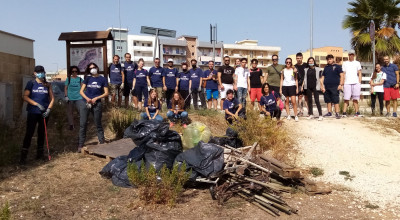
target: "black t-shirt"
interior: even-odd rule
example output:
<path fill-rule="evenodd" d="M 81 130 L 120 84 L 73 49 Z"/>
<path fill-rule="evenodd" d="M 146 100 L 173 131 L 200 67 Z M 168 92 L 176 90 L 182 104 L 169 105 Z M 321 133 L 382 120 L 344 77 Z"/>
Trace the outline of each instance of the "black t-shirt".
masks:
<path fill-rule="evenodd" d="M 221 66 L 218 70 L 218 72 L 221 72 L 221 82 L 224 84 L 233 84 L 233 74 L 235 73 L 235 69 L 233 67 L 224 65 L 225 66 Z"/>
<path fill-rule="evenodd" d="M 317 80 L 316 79 L 316 72 L 315 68 L 313 69 L 309 68 L 311 69 L 308 69 L 307 74 L 307 89 L 315 89 L 316 87 Z"/>
<path fill-rule="evenodd" d="M 260 78 L 262 75 L 262 70 L 258 68 L 254 69 L 250 69 L 250 87 L 253 88 L 262 88 L 262 83 Z"/>
<path fill-rule="evenodd" d="M 305 75 L 305 69 L 308 65 L 305 63 L 304 63 L 300 65 L 299 64 L 295 64 L 295 66 L 298 72 L 297 73 L 297 77 L 299 85 L 301 85 L 303 83 Z"/>

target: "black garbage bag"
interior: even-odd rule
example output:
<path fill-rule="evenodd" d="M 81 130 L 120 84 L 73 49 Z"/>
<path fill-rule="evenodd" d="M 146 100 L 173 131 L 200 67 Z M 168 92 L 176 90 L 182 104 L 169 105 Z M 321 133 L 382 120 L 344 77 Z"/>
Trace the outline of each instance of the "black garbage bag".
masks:
<path fill-rule="evenodd" d="M 142 161 L 146 152 L 146 148 L 145 143 L 134 148 L 129 152 L 128 157 L 128 162 L 135 162 Z"/>
<path fill-rule="evenodd" d="M 180 154 L 175 158 L 175 162 L 179 164 L 186 162 L 187 166 L 187 170 L 191 169 L 196 172 L 205 177 L 211 177 L 215 176 L 218 172 L 222 170 L 224 165 L 223 148 L 220 147 L 214 144 L 206 143 L 200 141 L 196 147 L 189 149 L 184 152 Z M 196 176 L 196 174 L 191 174 L 191 180 L 192 176 Z"/>
<path fill-rule="evenodd" d="M 226 134 L 224 134 L 228 137 L 238 137 L 238 132 L 233 129 L 230 127 L 228 127 L 226 131 Z"/>
<path fill-rule="evenodd" d="M 102 176 L 106 178 L 111 179 L 113 184 L 120 187 L 131 188 L 132 186 L 129 181 L 129 179 L 127 173 L 127 163 L 128 157 L 126 156 L 120 156 L 111 161 L 99 172 Z"/>
<path fill-rule="evenodd" d="M 232 128 L 228 128 L 226 131 L 226 135 L 222 137 L 211 137 L 211 138 L 208 143 L 211 143 L 223 146 L 227 145 L 234 148 L 238 148 L 243 147 L 243 141 L 238 137 L 238 133 L 234 130 Z"/>
<path fill-rule="evenodd" d="M 131 138 L 133 141 L 137 146 L 142 144 L 146 142 L 151 138 L 149 135 L 151 132 L 158 130 L 158 129 L 162 123 L 155 120 L 134 120 L 130 126 L 125 130 L 124 134 L 124 138 Z"/>

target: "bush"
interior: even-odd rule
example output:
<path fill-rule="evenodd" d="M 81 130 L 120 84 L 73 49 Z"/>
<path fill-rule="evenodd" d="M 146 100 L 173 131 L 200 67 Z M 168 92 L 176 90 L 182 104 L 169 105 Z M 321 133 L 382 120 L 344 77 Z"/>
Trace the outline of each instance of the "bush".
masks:
<path fill-rule="evenodd" d="M 175 205 L 177 200 L 182 193 L 184 189 L 183 187 L 189 178 L 189 173 L 185 172 L 186 168 L 186 164 L 184 162 L 182 166 L 176 165 L 175 164 L 172 170 L 167 169 L 165 163 L 159 173 L 157 174 L 155 167 L 151 166 L 147 169 L 144 162 L 142 161 L 140 169 L 135 163 L 128 163 L 128 169 L 127 171 L 129 179 L 132 184 L 138 188 L 139 192 L 139 198 L 147 204 L 167 204 L 171 207 Z"/>
<path fill-rule="evenodd" d="M 3 205 L 2 210 L 0 216 L 0 220 L 10 220 L 11 218 L 11 212 L 9 208 L 9 203 L 7 202 Z"/>
<path fill-rule="evenodd" d="M 124 134 L 125 129 L 130 126 L 134 119 L 138 119 L 138 113 L 131 110 L 125 109 L 113 109 L 110 114 L 111 114 L 110 128 L 112 132 L 114 132 L 116 139 L 122 139 Z"/>

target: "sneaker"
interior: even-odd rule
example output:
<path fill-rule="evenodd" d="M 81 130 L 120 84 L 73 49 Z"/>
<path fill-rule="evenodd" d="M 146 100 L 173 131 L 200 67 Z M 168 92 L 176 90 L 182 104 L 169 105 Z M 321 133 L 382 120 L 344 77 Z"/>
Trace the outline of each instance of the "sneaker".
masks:
<path fill-rule="evenodd" d="M 185 124 L 183 124 L 183 128 L 187 128 L 187 125 Z"/>
<path fill-rule="evenodd" d="M 343 112 L 342 116 L 343 118 L 347 118 L 347 113 L 345 112 Z"/>
<path fill-rule="evenodd" d="M 170 128 L 174 126 L 174 123 L 172 122 L 170 122 Z"/>
<path fill-rule="evenodd" d="M 319 116 L 318 121 L 322 121 L 323 119 L 323 117 L 321 116 Z"/>
<path fill-rule="evenodd" d="M 299 116 L 303 116 L 303 112 L 301 111 L 296 115 Z"/>
<path fill-rule="evenodd" d="M 299 121 L 298 116 L 295 116 L 295 121 L 298 122 Z"/>
<path fill-rule="evenodd" d="M 308 115 L 307 119 L 309 119 L 307 120 L 313 119 L 314 116 L 312 115 Z"/>
<path fill-rule="evenodd" d="M 358 113 L 357 111 L 354 115 L 354 117 L 359 117 L 360 115 L 359 111 Z"/>
<path fill-rule="evenodd" d="M 390 117 L 390 113 L 388 113 L 384 116 L 386 117 Z"/>
<path fill-rule="evenodd" d="M 340 119 L 341 118 L 339 114 L 337 113 L 335 113 L 335 115 L 336 119 Z"/>
<path fill-rule="evenodd" d="M 322 117 L 331 117 L 333 115 L 331 114 L 333 113 L 329 112 Z"/>
<path fill-rule="evenodd" d="M 393 112 L 393 117 L 397 117 L 397 112 Z"/>
<path fill-rule="evenodd" d="M 287 116 L 287 120 L 291 120 L 291 116 L 289 116 L 291 115 Z"/>

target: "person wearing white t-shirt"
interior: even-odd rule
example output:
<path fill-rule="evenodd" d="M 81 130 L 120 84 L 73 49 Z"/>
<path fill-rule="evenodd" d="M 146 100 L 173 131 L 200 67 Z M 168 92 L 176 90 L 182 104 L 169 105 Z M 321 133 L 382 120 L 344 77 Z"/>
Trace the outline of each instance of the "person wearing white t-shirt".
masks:
<path fill-rule="evenodd" d="M 234 88 L 237 92 L 238 99 L 240 104 L 242 104 L 243 108 L 245 108 L 246 104 L 246 99 L 248 91 L 248 88 L 250 88 L 250 79 L 249 81 L 250 72 L 248 68 L 246 66 L 247 62 L 247 58 L 242 58 L 240 61 L 240 66 L 235 69 L 235 81 Z"/>
<path fill-rule="evenodd" d="M 359 61 L 354 60 L 355 53 L 354 50 L 350 50 L 349 53 L 349 61 L 344 62 L 342 67 L 344 75 L 344 85 L 343 89 L 344 97 L 343 117 L 347 117 L 347 106 L 349 106 L 350 99 L 353 99 L 353 104 L 356 111 L 354 117 L 358 117 L 360 115 L 358 103 L 358 100 L 360 100 L 361 88 L 361 76 L 362 78 L 361 69 L 361 65 Z"/>
<path fill-rule="evenodd" d="M 297 69 L 293 66 L 291 58 L 286 58 L 285 63 L 285 68 L 283 69 L 281 73 L 280 90 L 280 94 L 283 94 L 286 98 L 285 103 L 285 107 L 287 115 L 287 120 L 291 119 L 290 113 L 289 102 L 290 99 L 292 102 L 295 117 L 295 121 L 298 122 L 297 110 L 296 95 L 297 93 L 298 95 L 298 86 Z"/>
<path fill-rule="evenodd" d="M 377 97 L 379 101 L 380 113 L 381 117 L 383 114 L 384 102 L 383 104 L 384 96 L 384 90 L 383 86 L 384 82 L 386 79 L 386 73 L 385 73 L 381 71 L 381 66 L 378 62 L 375 66 L 375 69 L 371 77 L 370 83 L 371 89 L 371 105 L 372 115 L 375 115 L 375 108 L 376 99 Z"/>

